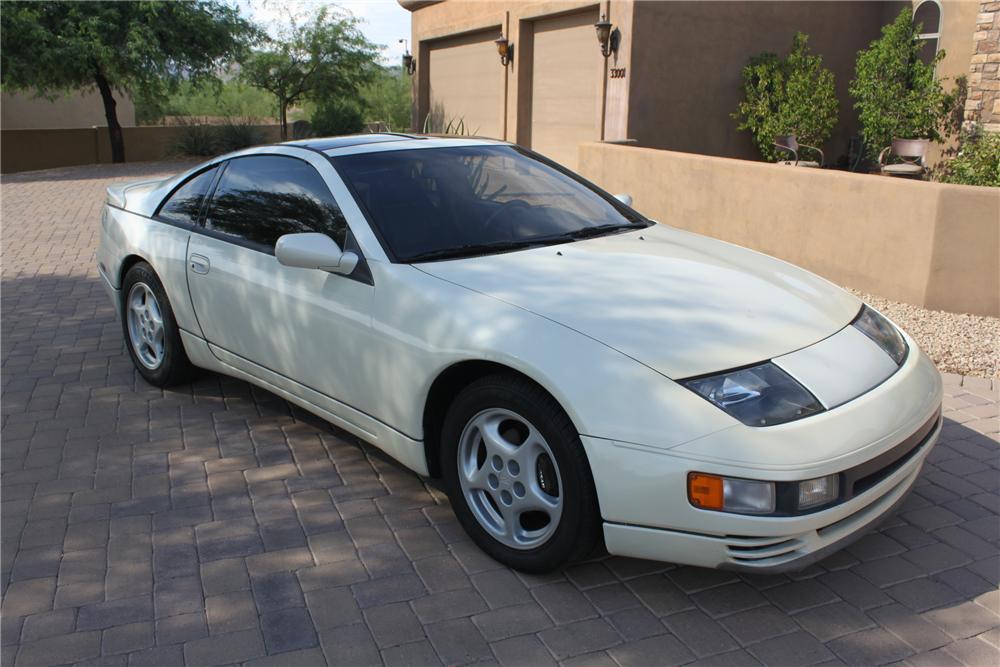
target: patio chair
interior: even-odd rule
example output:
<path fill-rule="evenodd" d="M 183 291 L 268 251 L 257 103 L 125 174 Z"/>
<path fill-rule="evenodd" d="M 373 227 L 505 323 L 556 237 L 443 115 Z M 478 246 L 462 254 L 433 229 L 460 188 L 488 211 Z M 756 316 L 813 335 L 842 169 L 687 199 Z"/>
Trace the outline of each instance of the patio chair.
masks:
<path fill-rule="evenodd" d="M 925 139 L 893 139 L 892 144 L 881 151 L 878 160 L 881 174 L 891 176 L 915 177 L 922 178 L 928 171 L 925 161 L 929 140 Z M 898 158 L 897 162 L 889 162 L 893 157 Z"/>
<path fill-rule="evenodd" d="M 798 143 L 795 135 L 779 135 L 775 137 L 773 144 L 779 151 L 790 153 L 793 159 L 780 162 L 780 164 L 801 167 L 818 168 L 822 168 L 825 162 L 825 157 L 823 152 L 820 148 Z M 802 148 L 810 149 L 819 154 L 819 161 L 805 161 L 799 159 L 799 153 Z"/>

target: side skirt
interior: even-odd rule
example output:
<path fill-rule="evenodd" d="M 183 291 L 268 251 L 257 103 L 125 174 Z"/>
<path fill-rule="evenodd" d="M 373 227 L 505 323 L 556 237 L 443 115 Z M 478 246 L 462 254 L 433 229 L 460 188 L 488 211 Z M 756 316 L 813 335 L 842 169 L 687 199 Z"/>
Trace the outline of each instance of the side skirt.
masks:
<path fill-rule="evenodd" d="M 226 351 L 189 332 L 181 330 L 181 337 L 189 359 L 195 366 L 244 380 L 269 391 L 351 433 L 387 453 L 408 468 L 423 476 L 429 476 L 423 442 L 411 438 L 374 418 L 285 377 Z M 234 363 L 247 369 L 238 368 Z"/>

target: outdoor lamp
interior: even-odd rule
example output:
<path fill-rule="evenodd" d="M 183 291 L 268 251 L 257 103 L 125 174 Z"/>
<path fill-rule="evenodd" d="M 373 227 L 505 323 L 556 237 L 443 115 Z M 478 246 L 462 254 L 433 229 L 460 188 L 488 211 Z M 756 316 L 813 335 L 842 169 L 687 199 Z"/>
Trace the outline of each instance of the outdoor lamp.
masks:
<path fill-rule="evenodd" d="M 416 68 L 416 64 L 412 55 L 407 48 L 407 39 L 400 39 L 398 42 L 404 44 L 404 53 L 401 60 L 403 70 L 407 72 L 408 75 L 412 76 L 415 72 Z"/>
<path fill-rule="evenodd" d="M 594 24 L 601 50 L 602 55 L 607 59 L 617 48 L 617 40 L 618 30 L 612 31 L 613 25 L 607 18 L 605 14 L 601 14 L 601 20 Z"/>
<path fill-rule="evenodd" d="M 513 60 L 513 45 L 509 43 L 505 36 L 501 35 L 495 42 L 501 60 L 501 64 L 505 67 Z"/>

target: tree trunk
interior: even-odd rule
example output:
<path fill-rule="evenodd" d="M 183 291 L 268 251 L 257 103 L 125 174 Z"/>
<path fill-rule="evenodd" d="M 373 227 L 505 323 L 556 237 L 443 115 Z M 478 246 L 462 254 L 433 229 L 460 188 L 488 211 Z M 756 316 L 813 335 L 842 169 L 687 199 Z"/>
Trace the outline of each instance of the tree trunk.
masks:
<path fill-rule="evenodd" d="M 117 117 L 116 102 L 113 96 L 111 86 L 99 68 L 95 68 L 94 77 L 102 98 L 109 134 L 109 138 L 111 146 L 112 162 L 117 163 L 125 163 L 124 141 L 122 129 Z"/>
<path fill-rule="evenodd" d="M 280 134 L 281 141 L 287 141 L 287 102 L 283 100 L 279 100 L 279 112 Z"/>

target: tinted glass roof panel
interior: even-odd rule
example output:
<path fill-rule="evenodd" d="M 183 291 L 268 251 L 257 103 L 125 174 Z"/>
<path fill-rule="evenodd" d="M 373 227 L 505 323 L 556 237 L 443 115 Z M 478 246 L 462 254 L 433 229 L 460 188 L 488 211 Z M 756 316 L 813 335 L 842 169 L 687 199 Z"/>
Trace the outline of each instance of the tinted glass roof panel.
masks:
<path fill-rule="evenodd" d="M 315 138 L 286 142 L 287 145 L 300 146 L 322 151 L 360 145 L 410 140 L 420 138 L 412 135 L 396 134 L 365 134 L 363 135 L 355 135 L 320 138 Z"/>

